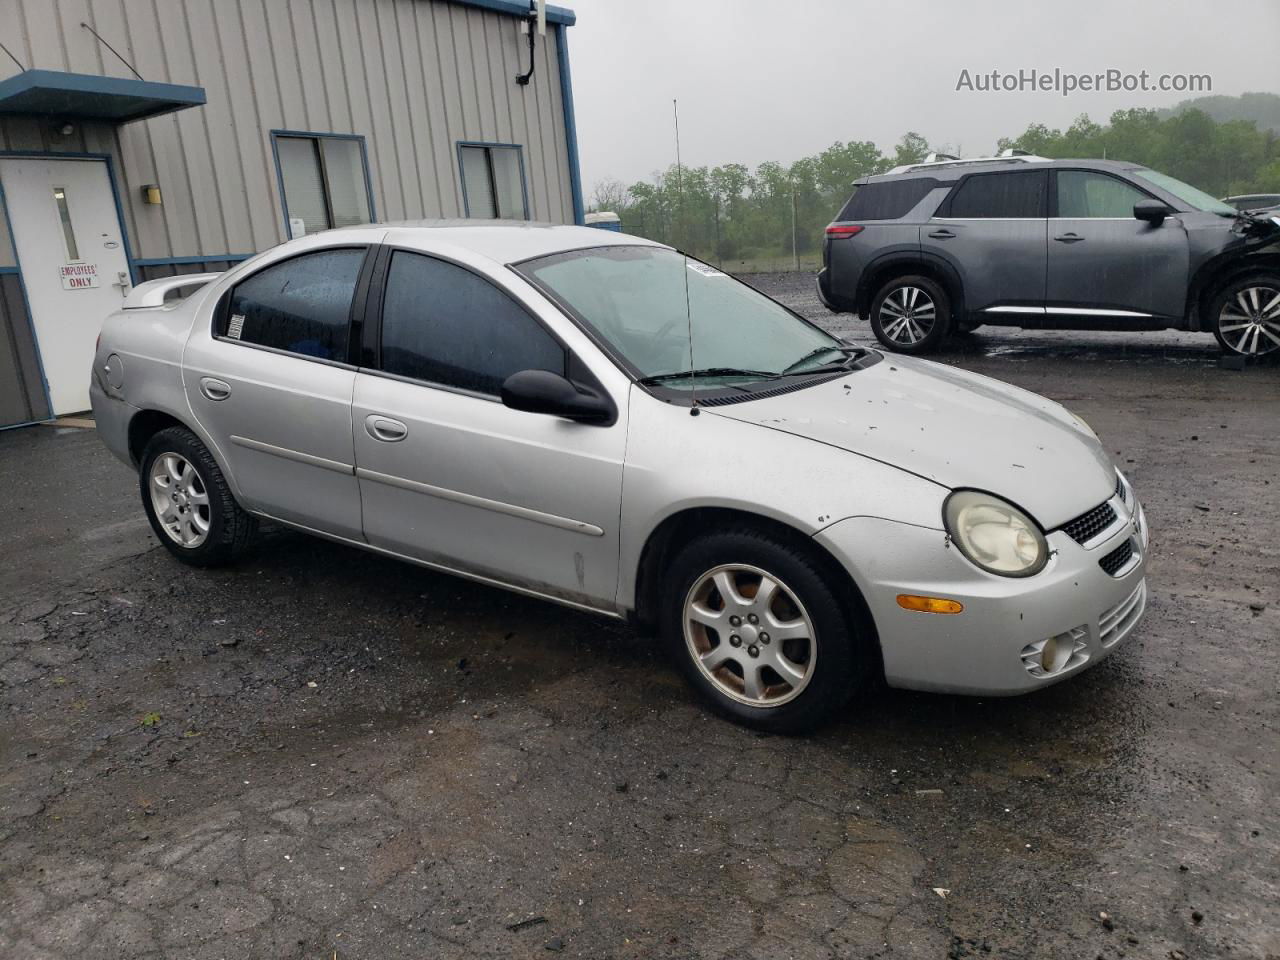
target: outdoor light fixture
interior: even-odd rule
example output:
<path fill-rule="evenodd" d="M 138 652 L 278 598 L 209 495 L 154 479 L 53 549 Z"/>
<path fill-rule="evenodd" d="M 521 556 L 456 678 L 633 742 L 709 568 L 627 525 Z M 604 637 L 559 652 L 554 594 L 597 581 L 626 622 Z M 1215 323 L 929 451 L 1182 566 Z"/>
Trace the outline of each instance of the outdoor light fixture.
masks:
<path fill-rule="evenodd" d="M 142 199 L 145 204 L 154 205 L 162 205 L 162 195 L 160 186 L 156 184 L 146 184 L 141 187 Z"/>
<path fill-rule="evenodd" d="M 75 129 L 74 124 L 67 122 L 62 125 L 59 129 L 60 136 L 69 137 L 74 133 Z"/>

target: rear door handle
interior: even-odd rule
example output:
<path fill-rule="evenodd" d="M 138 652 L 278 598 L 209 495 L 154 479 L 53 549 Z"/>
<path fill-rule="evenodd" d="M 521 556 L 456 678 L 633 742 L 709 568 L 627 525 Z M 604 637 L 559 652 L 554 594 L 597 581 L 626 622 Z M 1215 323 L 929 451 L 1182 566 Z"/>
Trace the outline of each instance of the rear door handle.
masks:
<path fill-rule="evenodd" d="M 928 234 L 929 237 L 937 239 L 948 239 L 953 238 L 957 235 L 948 229 L 939 229 Z"/>
<path fill-rule="evenodd" d="M 408 432 L 406 425 L 399 421 L 379 415 L 371 414 L 365 418 L 365 427 L 368 434 L 375 439 L 384 442 L 397 442 L 404 439 Z"/>
<path fill-rule="evenodd" d="M 211 401 L 221 401 L 227 399 L 231 394 L 231 386 L 225 382 L 211 377 L 202 377 L 199 382 L 200 393 Z"/>
<path fill-rule="evenodd" d="M 1085 239 L 1077 234 L 1073 233 L 1067 233 L 1067 234 L 1056 236 L 1055 241 L 1069 244 L 1083 241 Z"/>

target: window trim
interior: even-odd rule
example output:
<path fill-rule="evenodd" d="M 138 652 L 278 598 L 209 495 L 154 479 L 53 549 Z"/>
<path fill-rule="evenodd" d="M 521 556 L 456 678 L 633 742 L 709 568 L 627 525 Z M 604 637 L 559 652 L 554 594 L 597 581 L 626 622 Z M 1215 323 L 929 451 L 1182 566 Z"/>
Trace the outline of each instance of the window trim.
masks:
<path fill-rule="evenodd" d="M 1062 172 L 1084 173 L 1096 175 L 1116 180 L 1143 194 L 1148 198 L 1165 202 L 1140 185 L 1113 172 L 1098 169 L 1071 167 L 1051 168 L 1052 174 L 1048 198 L 1048 219 L 1061 220 L 1119 221 L 1136 219 L 1131 215 L 1127 217 L 1061 217 L 1058 212 L 1058 174 Z"/>
<path fill-rule="evenodd" d="M 286 357 L 353 370 L 357 369 L 358 350 L 364 325 L 368 294 L 378 250 L 378 244 L 347 243 L 304 250 L 262 265 L 257 269 L 235 278 L 234 282 L 222 293 L 212 313 L 209 332 L 212 340 L 263 351 Z M 311 255 L 342 250 L 358 250 L 364 253 L 348 313 L 347 343 L 344 358 L 338 360 L 302 354 L 280 348 L 229 337 L 218 332 L 226 319 L 235 290 L 242 284 L 269 269 Z"/>
<path fill-rule="evenodd" d="M 377 222 L 366 138 L 363 134 L 351 134 L 283 129 L 271 129 L 270 134 L 273 161 L 275 166 L 277 186 L 283 214 L 284 237 L 286 241 L 294 239 L 290 230 L 288 205 L 284 187 L 283 174 L 278 147 L 279 137 L 316 140 L 329 139 L 358 141 L 363 167 L 370 222 Z M 332 206 L 329 194 L 329 187 L 324 164 L 323 149 L 319 153 L 323 186 L 325 191 L 326 211 L 332 221 Z"/>
<path fill-rule="evenodd" d="M 486 401 L 502 403 L 500 395 L 417 378 L 382 369 L 381 350 L 386 288 L 393 256 L 399 252 L 413 254 L 452 265 L 463 270 L 492 287 L 525 314 L 561 348 L 564 362 L 560 375 L 575 383 L 570 375 L 576 355 L 560 336 L 523 302 L 495 280 L 479 272 L 469 265 L 442 254 L 394 244 L 380 245 L 376 267 L 371 278 L 365 308 L 366 321 L 363 325 L 358 368 L 359 372 L 383 377 L 414 385 L 448 392 Z M 604 391 L 602 386 L 584 361 L 578 358 L 580 366 L 590 374 L 589 385 Z"/>
<path fill-rule="evenodd" d="M 519 166 L 524 214 L 523 219 L 527 222 L 531 217 L 522 144 L 484 141 L 461 140 L 456 142 L 456 156 L 463 201 L 463 216 L 471 220 L 469 201 L 462 159 L 463 148 L 484 148 L 490 151 L 494 149 L 512 149 L 516 151 Z M 490 184 L 495 200 L 495 212 L 497 209 L 497 190 L 492 159 L 487 156 L 487 161 Z"/>
<path fill-rule="evenodd" d="M 968 173 L 955 182 L 950 191 L 930 219 L 962 220 L 969 221 L 1039 221 L 1047 219 L 1050 208 L 1050 185 L 1048 176 L 1050 169 L 1032 169 L 1014 168 L 1006 170 L 984 171 Z M 981 177 L 1020 175 L 1034 174 L 1044 178 L 1044 194 L 1042 198 L 1041 211 L 1038 216 L 1028 217 L 956 217 L 951 215 L 953 201 L 964 187 L 971 179 Z"/>

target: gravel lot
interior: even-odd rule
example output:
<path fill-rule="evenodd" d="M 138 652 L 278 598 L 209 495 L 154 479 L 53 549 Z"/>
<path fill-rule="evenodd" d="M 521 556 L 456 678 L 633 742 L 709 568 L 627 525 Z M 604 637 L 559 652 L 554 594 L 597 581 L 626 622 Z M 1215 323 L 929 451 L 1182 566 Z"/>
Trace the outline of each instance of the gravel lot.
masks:
<path fill-rule="evenodd" d="M 1104 664 L 1072 681 L 1017 700 L 979 700 L 878 691 L 821 734 L 799 739 L 757 736 L 706 715 L 646 637 L 604 621 L 278 530 L 238 569 L 203 573 L 174 563 L 149 535 L 132 478 L 86 431 L 42 427 L 0 433 L 0 958 L 371 958 L 537 957 L 632 958 L 986 957 L 1273 958 L 1280 955 L 1280 773 L 1277 769 L 1280 660 L 1280 367 L 1222 371 L 1207 335 L 1028 334 L 979 330 L 942 359 L 1045 393 L 1079 411 L 1097 430 L 1144 498 L 1153 532 L 1150 614 L 1132 640 Z M 801 311 L 862 341 L 869 332 L 818 307 L 808 276 L 751 278 Z"/>

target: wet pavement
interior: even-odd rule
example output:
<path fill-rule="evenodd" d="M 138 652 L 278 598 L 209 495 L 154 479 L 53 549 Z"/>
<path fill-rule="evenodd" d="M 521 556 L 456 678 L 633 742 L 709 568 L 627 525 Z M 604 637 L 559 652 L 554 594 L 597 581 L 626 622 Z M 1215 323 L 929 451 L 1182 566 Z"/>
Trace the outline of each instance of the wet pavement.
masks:
<path fill-rule="evenodd" d="M 366 958 L 541 957 L 627 958 L 992 957 L 1266 958 L 1280 956 L 1280 738 L 1280 440 L 1280 366 L 1220 371 L 1212 338 L 1187 334 L 1032 334 L 979 331 L 941 358 L 1063 400 L 1092 424 L 1143 497 L 1152 529 L 1149 614 L 1129 643 L 1096 669 L 1030 697 L 992 701 L 877 690 L 823 732 L 804 738 L 761 737 L 706 715 L 648 639 L 626 627 L 291 533 L 273 530 L 251 558 L 232 570 L 197 571 L 172 562 L 143 522 L 134 478 L 86 432 L 37 427 L 0 436 L 0 957 Z M 824 313 L 804 277 L 753 278 L 805 313 L 865 341 L 866 326 Z"/>

